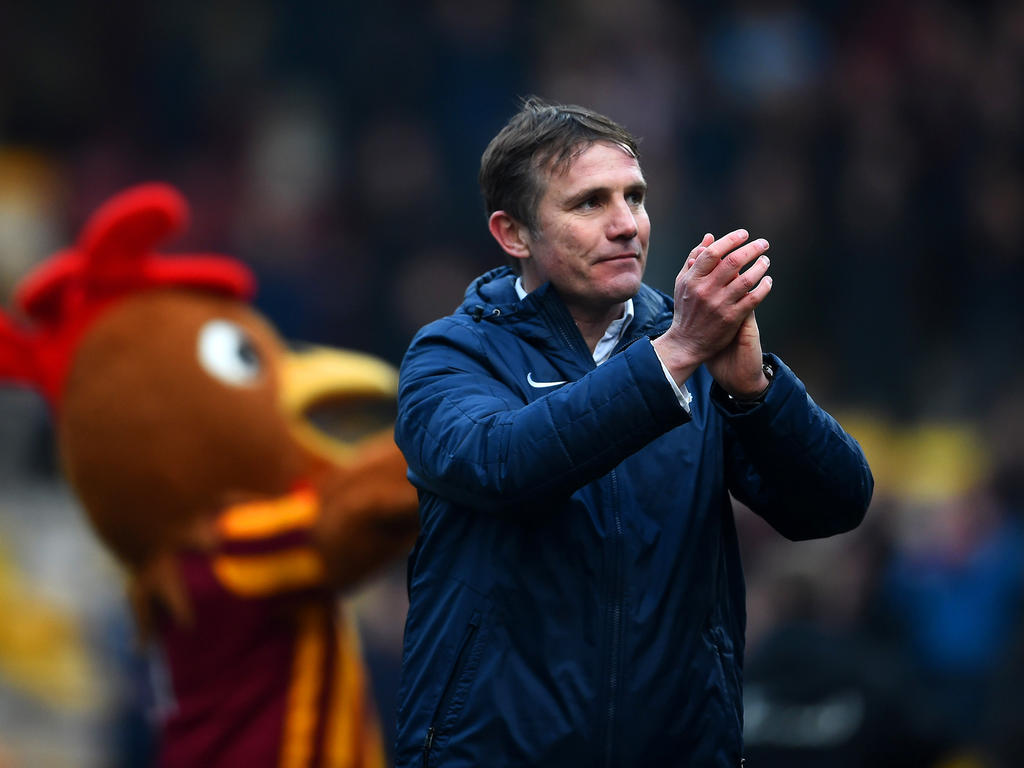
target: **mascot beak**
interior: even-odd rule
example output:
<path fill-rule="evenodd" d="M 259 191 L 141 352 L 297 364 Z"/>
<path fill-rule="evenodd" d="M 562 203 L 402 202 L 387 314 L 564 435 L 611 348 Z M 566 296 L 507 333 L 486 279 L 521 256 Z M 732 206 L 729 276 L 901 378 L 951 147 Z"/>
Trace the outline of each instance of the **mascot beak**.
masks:
<path fill-rule="evenodd" d="M 285 354 L 279 372 L 281 406 L 290 423 L 293 435 L 304 448 L 315 456 L 335 464 L 345 464 L 357 454 L 356 441 L 373 433 L 393 426 L 399 373 L 392 366 L 373 356 L 323 347 L 311 347 L 302 351 Z M 326 422 L 324 427 L 317 426 L 312 419 L 319 414 L 319 422 Z"/>

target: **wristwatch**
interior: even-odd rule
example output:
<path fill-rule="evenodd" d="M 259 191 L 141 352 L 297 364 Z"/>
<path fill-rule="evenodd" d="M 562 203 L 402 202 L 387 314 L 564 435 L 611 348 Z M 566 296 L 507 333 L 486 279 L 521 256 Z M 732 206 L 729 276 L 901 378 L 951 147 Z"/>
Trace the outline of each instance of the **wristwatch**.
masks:
<path fill-rule="evenodd" d="M 726 393 L 730 405 L 734 407 L 736 410 L 743 411 L 749 410 L 763 402 L 771 385 L 774 378 L 775 371 L 771 363 L 766 360 L 762 362 L 762 370 L 769 383 L 754 397 L 747 399 L 740 399 Z"/>

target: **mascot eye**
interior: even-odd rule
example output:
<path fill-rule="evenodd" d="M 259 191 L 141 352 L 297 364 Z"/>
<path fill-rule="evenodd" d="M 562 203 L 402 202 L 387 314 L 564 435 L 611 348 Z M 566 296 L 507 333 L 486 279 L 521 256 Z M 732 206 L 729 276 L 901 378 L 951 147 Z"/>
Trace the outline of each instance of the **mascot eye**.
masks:
<path fill-rule="evenodd" d="M 203 368 L 214 377 L 228 384 L 235 385 L 253 384 L 259 377 L 263 368 L 260 354 L 255 344 L 244 329 L 234 323 L 223 320 L 214 320 L 206 323 L 200 330 L 198 338 L 198 357 Z"/>

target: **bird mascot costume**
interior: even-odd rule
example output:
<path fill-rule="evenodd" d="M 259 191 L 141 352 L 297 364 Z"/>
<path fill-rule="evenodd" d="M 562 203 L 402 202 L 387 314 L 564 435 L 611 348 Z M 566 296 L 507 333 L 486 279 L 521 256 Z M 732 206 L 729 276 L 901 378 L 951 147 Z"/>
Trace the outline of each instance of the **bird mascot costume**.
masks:
<path fill-rule="evenodd" d="M 248 304 L 255 287 L 252 275 L 238 260 L 206 254 L 168 255 L 154 250 L 184 228 L 189 208 L 175 188 L 147 183 L 109 199 L 88 221 L 75 245 L 43 263 L 17 287 L 14 312 L 0 315 L 0 380 L 37 388 L 51 408 L 63 470 L 99 537 L 124 567 L 141 637 L 154 643 L 166 665 L 170 690 L 160 730 L 158 764 L 164 768 L 384 766 L 385 753 L 354 626 L 338 599 L 342 591 L 409 549 L 417 531 L 416 500 L 389 426 L 356 438 L 334 441 L 314 427 L 309 414 L 324 402 L 350 406 L 354 422 L 375 403 L 393 403 L 397 385 L 395 369 L 371 356 L 314 347 L 292 354 L 269 323 Z"/>

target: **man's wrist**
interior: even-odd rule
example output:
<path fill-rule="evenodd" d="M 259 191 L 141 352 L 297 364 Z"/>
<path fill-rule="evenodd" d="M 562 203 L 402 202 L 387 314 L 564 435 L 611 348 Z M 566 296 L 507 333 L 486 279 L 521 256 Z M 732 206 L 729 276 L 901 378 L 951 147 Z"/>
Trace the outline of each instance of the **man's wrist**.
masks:
<path fill-rule="evenodd" d="M 755 405 L 763 401 L 770 387 L 774 377 L 774 369 L 771 363 L 767 360 L 763 360 L 761 370 L 761 379 L 756 388 L 746 392 L 733 392 L 723 388 L 730 400 L 741 405 Z"/>
<path fill-rule="evenodd" d="M 664 340 L 663 336 L 653 340 L 652 345 L 657 356 L 665 369 L 677 385 L 682 385 L 693 373 L 699 366 L 699 361 L 692 359 L 684 354 L 680 354 L 674 346 Z"/>

